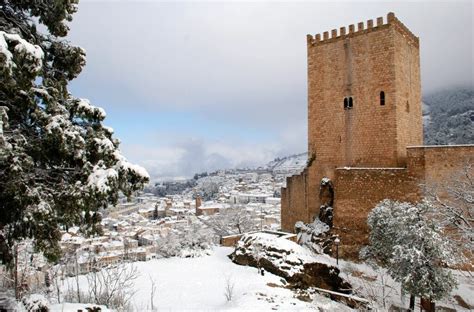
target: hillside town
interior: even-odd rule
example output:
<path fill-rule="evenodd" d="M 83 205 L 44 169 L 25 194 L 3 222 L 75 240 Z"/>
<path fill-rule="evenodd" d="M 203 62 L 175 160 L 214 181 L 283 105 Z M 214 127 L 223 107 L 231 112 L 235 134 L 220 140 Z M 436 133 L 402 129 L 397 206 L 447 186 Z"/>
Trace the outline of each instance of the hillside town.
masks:
<path fill-rule="evenodd" d="M 302 169 L 305 159 L 300 155 L 296 155 L 272 162 L 264 168 L 239 170 L 230 170 L 215 172 L 198 179 L 193 188 L 187 189 L 181 194 L 174 194 L 163 197 L 156 196 L 152 193 L 139 192 L 129 200 L 123 196 L 119 204 L 100 211 L 101 235 L 87 238 L 77 226 L 62 232 L 60 246 L 66 256 L 58 267 L 53 269 L 43 258 L 39 257 L 33 261 L 20 261 L 20 265 L 23 269 L 20 278 L 29 289 L 41 286 L 52 273 L 64 277 L 90 273 L 95 270 L 124 262 L 145 261 L 169 256 L 170 250 L 163 251 L 165 245 L 171 240 L 183 241 L 176 246 L 180 251 L 180 256 L 195 256 L 205 252 L 214 244 L 220 244 L 224 246 L 232 246 L 241 235 L 253 231 L 280 231 L 280 201 L 279 194 L 281 187 L 285 185 L 286 177 Z M 198 250 L 186 249 L 186 240 L 194 240 L 186 235 L 200 236 L 193 231 L 196 227 L 205 232 Z M 24 244 L 18 254 L 28 254 L 31 250 L 31 245 Z M 237 227 L 227 224 L 237 221 Z M 6 273 L 5 267 L 1 272 Z"/>

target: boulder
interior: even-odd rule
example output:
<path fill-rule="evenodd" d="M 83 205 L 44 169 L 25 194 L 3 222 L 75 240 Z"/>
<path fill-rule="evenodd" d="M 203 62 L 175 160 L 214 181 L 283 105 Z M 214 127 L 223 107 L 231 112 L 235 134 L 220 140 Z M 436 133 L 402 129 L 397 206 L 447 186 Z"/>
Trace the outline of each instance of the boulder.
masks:
<path fill-rule="evenodd" d="M 245 234 L 238 243 L 234 251 L 229 257 L 235 263 L 242 265 L 248 265 L 256 267 L 262 267 L 266 270 L 276 275 L 283 277 L 290 285 L 290 287 L 305 289 L 311 287 L 316 287 L 324 289 L 348 294 L 352 293 L 352 288 L 350 284 L 339 275 L 340 271 L 335 264 L 335 260 L 326 255 L 314 255 L 308 250 L 295 243 L 271 234 L 261 233 L 254 233 L 252 234 Z"/>

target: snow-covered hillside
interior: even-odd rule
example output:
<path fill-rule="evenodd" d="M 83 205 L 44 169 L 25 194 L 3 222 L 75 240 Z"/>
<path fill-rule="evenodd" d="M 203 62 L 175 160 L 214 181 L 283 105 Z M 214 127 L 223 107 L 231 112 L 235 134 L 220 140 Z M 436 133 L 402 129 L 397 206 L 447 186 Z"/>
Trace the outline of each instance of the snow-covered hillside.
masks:
<path fill-rule="evenodd" d="M 152 280 L 156 286 L 154 300 L 154 308 L 159 311 L 262 311 L 281 310 L 304 311 L 351 311 L 347 306 L 316 294 L 314 303 L 297 299 L 294 292 L 284 287 L 280 277 L 267 272 L 263 276 L 259 274 L 257 269 L 247 266 L 241 266 L 234 263 L 226 256 L 232 252 L 234 248 L 222 247 L 216 247 L 210 255 L 197 258 L 171 258 L 154 260 L 146 262 L 138 262 L 133 264 L 138 270 L 139 276 L 135 283 L 136 292 L 132 300 L 133 311 L 151 311 L 151 298 Z M 225 294 L 227 286 L 233 286 L 233 297 L 231 301 L 227 301 Z M 83 274 L 80 278 L 80 286 L 84 291 L 88 288 L 86 278 Z M 74 288 L 74 283 L 72 279 L 69 284 Z"/>
<path fill-rule="evenodd" d="M 298 173 L 302 171 L 306 165 L 307 161 L 307 152 L 288 156 L 281 158 L 277 158 L 267 164 L 265 168 L 271 171 L 275 174 L 284 174 L 289 173 L 294 174 Z"/>
<path fill-rule="evenodd" d="M 424 96 L 423 101 L 424 143 L 428 145 L 465 144 L 474 144 L 474 89 L 470 88 L 455 88 L 437 92 Z"/>

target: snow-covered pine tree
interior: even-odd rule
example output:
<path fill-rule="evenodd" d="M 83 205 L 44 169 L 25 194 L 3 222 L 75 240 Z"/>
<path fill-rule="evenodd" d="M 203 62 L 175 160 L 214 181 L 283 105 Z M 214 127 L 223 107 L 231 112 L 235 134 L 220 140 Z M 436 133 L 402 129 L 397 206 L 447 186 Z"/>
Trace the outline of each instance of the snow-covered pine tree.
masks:
<path fill-rule="evenodd" d="M 61 38 L 67 35 L 69 22 L 77 9 L 78 0 L 59 0 L 51 1 L 29 0 L 0 0 L 0 210 L 0 258 L 5 263 L 11 263 L 14 242 L 29 238 L 33 239 L 36 249 L 43 252 L 49 260 L 56 260 L 60 254 L 58 243 L 61 228 L 79 225 L 88 233 L 99 230 L 95 225 L 101 220 L 97 210 L 117 201 L 120 191 L 128 196 L 143 186 L 149 179 L 147 172 L 142 168 L 127 161 L 118 151 L 119 141 L 113 137 L 113 130 L 102 123 L 106 116 L 103 109 L 93 106 L 87 100 L 73 97 L 68 90 L 68 82 L 78 76 L 86 62 L 84 50 Z M 37 31 L 38 24 L 42 24 L 46 30 L 42 33 Z"/>
<path fill-rule="evenodd" d="M 401 283 L 402 288 L 406 293 L 428 299 L 437 300 L 447 296 L 456 285 L 456 281 L 450 271 L 445 269 L 446 265 L 456 264 L 458 258 L 455 250 L 453 250 L 451 242 L 443 234 L 442 227 L 434 220 L 430 218 L 433 208 L 427 201 L 415 205 L 408 203 L 401 203 L 388 200 L 384 200 L 371 211 L 368 217 L 368 224 L 370 229 L 369 244 L 365 253 L 387 269 L 388 273 L 397 281 Z"/>

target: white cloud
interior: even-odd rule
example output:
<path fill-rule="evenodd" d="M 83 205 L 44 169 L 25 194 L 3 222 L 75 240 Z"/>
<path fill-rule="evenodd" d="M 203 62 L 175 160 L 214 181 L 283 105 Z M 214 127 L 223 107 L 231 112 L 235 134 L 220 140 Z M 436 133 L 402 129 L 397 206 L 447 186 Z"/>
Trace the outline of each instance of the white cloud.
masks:
<path fill-rule="evenodd" d="M 166 142 L 150 142 L 145 145 L 134 144 L 122 146 L 123 153 L 133 161 L 145 167 L 153 179 L 162 179 L 174 177 L 190 177 L 194 174 L 206 171 L 211 172 L 219 169 L 234 168 L 255 167 L 263 165 L 277 157 L 299 152 L 306 152 L 306 142 L 305 127 L 287 128 L 283 136 L 271 142 L 257 143 L 251 143 L 233 140 L 210 140 L 203 138 L 192 138 L 184 139 L 175 137 L 167 138 Z"/>

